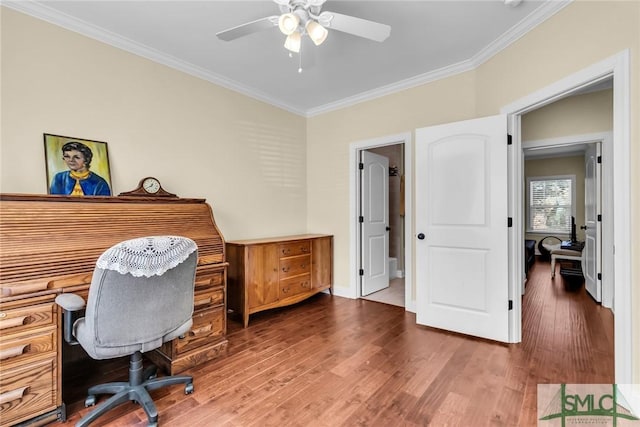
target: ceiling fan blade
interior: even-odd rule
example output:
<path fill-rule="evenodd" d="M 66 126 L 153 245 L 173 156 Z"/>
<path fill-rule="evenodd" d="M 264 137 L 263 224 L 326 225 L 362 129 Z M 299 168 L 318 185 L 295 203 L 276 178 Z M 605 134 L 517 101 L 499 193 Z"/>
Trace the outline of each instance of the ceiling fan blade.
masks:
<path fill-rule="evenodd" d="M 278 25 L 278 16 L 270 16 L 250 22 L 225 30 L 219 32 L 215 35 L 220 39 L 226 41 L 230 41 L 250 34 L 272 28 Z"/>
<path fill-rule="evenodd" d="M 334 12 L 324 11 L 318 16 L 318 22 L 324 26 L 332 29 L 381 42 L 388 38 L 392 28 L 388 25 Z"/>

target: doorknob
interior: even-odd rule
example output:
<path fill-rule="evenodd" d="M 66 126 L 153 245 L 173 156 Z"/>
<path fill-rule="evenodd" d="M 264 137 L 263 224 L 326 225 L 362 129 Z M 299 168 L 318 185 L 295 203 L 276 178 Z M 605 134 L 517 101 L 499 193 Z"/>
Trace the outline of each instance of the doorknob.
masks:
<path fill-rule="evenodd" d="M 417 236 L 418 239 L 420 240 L 424 240 L 425 236 L 423 233 L 419 233 Z"/>
<path fill-rule="evenodd" d="M 390 227 L 388 226 L 386 226 L 386 231 L 389 231 L 390 229 Z"/>
<path fill-rule="evenodd" d="M 585 224 L 584 226 L 580 226 L 580 229 L 583 230 L 587 230 L 588 228 Z"/>

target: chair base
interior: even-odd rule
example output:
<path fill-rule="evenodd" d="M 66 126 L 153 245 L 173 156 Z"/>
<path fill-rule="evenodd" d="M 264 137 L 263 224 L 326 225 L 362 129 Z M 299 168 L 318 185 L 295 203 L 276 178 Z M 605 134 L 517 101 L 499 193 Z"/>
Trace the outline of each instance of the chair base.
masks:
<path fill-rule="evenodd" d="M 142 355 L 139 351 L 131 355 L 129 373 L 129 382 L 117 382 L 101 384 L 89 388 L 85 406 L 93 406 L 96 401 L 96 395 L 105 394 L 114 394 L 110 398 L 101 404 L 93 411 L 77 422 L 76 427 L 85 427 L 108 411 L 125 402 L 134 401 L 142 406 L 148 418 L 149 427 L 157 425 L 158 415 L 156 407 L 149 392 L 166 386 L 177 384 L 185 384 L 185 395 L 194 392 L 192 376 L 180 375 L 155 378 L 155 368 L 142 371 Z"/>

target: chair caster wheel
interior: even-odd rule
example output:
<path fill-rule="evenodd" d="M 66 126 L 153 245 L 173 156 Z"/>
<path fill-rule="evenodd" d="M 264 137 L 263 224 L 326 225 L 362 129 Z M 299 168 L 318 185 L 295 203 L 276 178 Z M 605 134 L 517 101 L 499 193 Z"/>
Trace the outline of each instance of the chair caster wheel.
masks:
<path fill-rule="evenodd" d="M 96 396 L 94 395 L 89 395 L 85 400 L 85 407 L 87 407 L 94 406 L 96 403 Z"/>
<path fill-rule="evenodd" d="M 150 421 L 147 425 L 149 426 L 147 427 L 157 427 L 158 425 L 158 423 L 156 422 L 152 423 Z"/>
<path fill-rule="evenodd" d="M 185 389 L 184 390 L 185 394 L 192 394 L 194 391 L 194 387 L 192 383 L 187 383 L 189 384 L 185 385 Z"/>

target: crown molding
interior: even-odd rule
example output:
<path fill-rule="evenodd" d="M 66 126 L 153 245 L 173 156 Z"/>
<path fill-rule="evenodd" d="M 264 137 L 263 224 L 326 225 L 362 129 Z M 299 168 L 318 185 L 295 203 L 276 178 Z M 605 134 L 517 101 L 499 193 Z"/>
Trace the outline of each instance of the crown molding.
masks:
<path fill-rule="evenodd" d="M 422 74 L 368 91 L 334 102 L 330 103 L 314 108 L 308 110 L 305 116 L 310 117 L 351 106 L 363 102 L 368 101 L 418 86 L 462 73 L 468 71 L 473 70 L 475 66 L 472 61 L 468 60 L 426 73 Z"/>
<path fill-rule="evenodd" d="M 450 77 L 476 68 L 510 45 L 572 2 L 574 0 L 548 0 L 501 36 L 471 58 L 461 62 L 348 97 L 343 99 L 306 110 L 283 102 L 262 92 L 166 54 L 75 18 L 48 7 L 44 4 L 31 1 L 11 1 L 1 0 L 1 4 L 7 7 L 129 52 L 244 95 L 290 112 L 307 118 L 358 104 L 438 80 Z"/>
<path fill-rule="evenodd" d="M 552 0 L 546 2 L 524 18 L 479 52 L 472 57 L 471 60 L 476 68 L 497 54 L 522 37 L 537 26 L 551 17 L 568 5 L 574 0 Z"/>
<path fill-rule="evenodd" d="M 471 58 L 467 60 L 404 80 L 365 92 L 311 109 L 306 112 L 306 116 L 310 117 L 350 106 L 414 87 L 475 69 L 516 41 L 537 26 L 571 3 L 574 0 L 552 0 L 546 2 L 511 28 L 505 33 Z"/>

